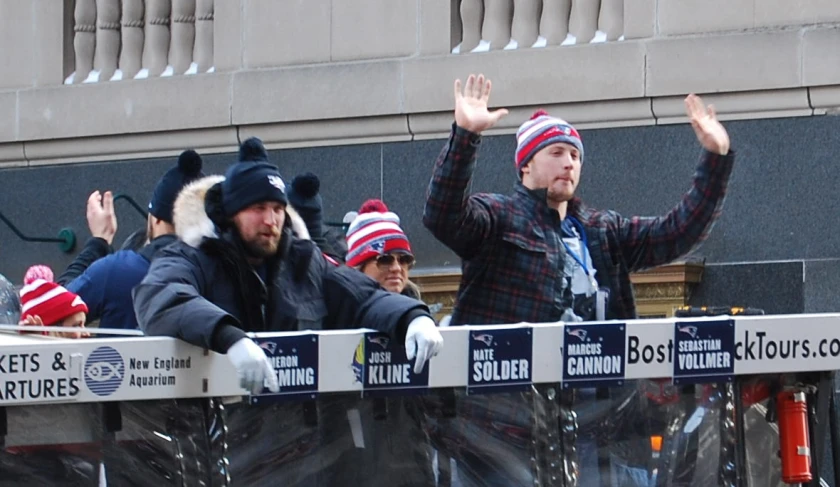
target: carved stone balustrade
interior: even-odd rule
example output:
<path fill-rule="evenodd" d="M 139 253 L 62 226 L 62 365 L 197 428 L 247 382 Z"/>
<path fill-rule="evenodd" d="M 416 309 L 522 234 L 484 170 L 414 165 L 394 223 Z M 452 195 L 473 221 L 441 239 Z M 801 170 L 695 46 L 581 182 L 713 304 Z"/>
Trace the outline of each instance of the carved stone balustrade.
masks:
<path fill-rule="evenodd" d="M 73 46 L 75 69 L 65 80 L 65 84 L 92 83 L 125 79 L 139 79 L 158 76 L 188 75 L 213 71 L 214 0 L 75 0 Z"/>
<path fill-rule="evenodd" d="M 624 0 L 460 0 L 459 12 L 462 36 L 461 42 L 453 48 L 452 53 L 481 52 L 502 49 L 506 50 L 617 41 L 624 40 Z"/>

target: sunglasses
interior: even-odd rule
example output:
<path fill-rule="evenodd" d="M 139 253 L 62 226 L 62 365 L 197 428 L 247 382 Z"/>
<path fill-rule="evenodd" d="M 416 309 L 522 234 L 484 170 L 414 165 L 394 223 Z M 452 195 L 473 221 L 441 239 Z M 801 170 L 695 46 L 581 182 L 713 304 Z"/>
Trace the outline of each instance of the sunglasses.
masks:
<path fill-rule="evenodd" d="M 397 255 L 391 254 L 384 254 L 376 257 L 376 262 L 379 267 L 385 269 L 390 268 L 396 259 L 402 267 L 412 268 L 415 264 L 415 257 L 409 254 L 401 254 Z"/>

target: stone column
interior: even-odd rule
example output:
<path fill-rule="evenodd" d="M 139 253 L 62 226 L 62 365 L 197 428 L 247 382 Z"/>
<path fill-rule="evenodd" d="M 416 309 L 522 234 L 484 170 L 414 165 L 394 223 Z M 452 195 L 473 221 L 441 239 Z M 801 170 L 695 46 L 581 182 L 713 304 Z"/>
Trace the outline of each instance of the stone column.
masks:
<path fill-rule="evenodd" d="M 540 19 L 540 12 L 542 5 L 542 0 L 514 0 L 511 33 L 511 40 L 505 49 L 516 49 L 520 47 L 528 47 L 533 45 L 538 39 Z"/>
<path fill-rule="evenodd" d="M 144 31 L 145 27 L 144 14 L 144 0 L 122 0 L 122 43 L 120 55 L 118 74 L 127 79 L 134 78 L 142 67 L 142 62 L 145 36 Z"/>
<path fill-rule="evenodd" d="M 554 46 L 559 45 L 565 41 L 569 33 L 569 20 L 572 0 L 543 0 L 543 5 L 540 26 L 540 35 L 533 47 L 537 47 Z"/>
<path fill-rule="evenodd" d="M 146 0 L 145 17 L 145 38 L 143 56 L 143 67 L 135 77 L 139 79 L 163 75 L 168 63 L 168 58 L 170 38 L 170 24 L 171 0 Z"/>
<path fill-rule="evenodd" d="M 197 0 L 196 7 L 195 41 L 193 55 L 193 61 L 187 73 L 192 74 L 199 72 L 206 72 L 213 69 L 214 65 L 214 4 L 213 0 Z"/>
<path fill-rule="evenodd" d="M 478 46 L 481 39 L 481 32 L 484 13 L 484 9 L 483 0 L 461 0 L 460 9 L 460 13 L 462 29 L 462 40 L 460 44 L 453 49 L 453 53 L 469 52 Z"/>
<path fill-rule="evenodd" d="M 599 26 L 598 31 L 604 33 L 606 41 L 615 41 L 623 38 L 624 30 L 624 0 L 601 0 L 601 7 L 599 19 Z"/>
<path fill-rule="evenodd" d="M 601 0 L 573 0 L 572 5 L 569 24 L 570 33 L 574 36 L 574 40 L 569 43 L 580 44 L 588 43 L 594 39 L 597 31 Z"/>
<path fill-rule="evenodd" d="M 96 5 L 95 0 L 76 0 L 74 15 L 74 42 L 75 68 L 73 73 L 65 80 L 65 84 L 69 84 L 80 83 L 87 79 L 92 70 L 93 66 L 96 36 Z"/>
<path fill-rule="evenodd" d="M 513 13 L 513 7 L 512 0 L 485 0 L 485 9 L 484 22 L 482 28 L 482 40 L 472 52 L 482 52 L 494 49 L 501 49 L 507 45 L 511 38 L 511 25 Z"/>
<path fill-rule="evenodd" d="M 94 65 L 94 69 L 84 82 L 96 82 L 100 80 L 110 80 L 117 70 L 118 61 L 120 50 L 120 3 L 113 0 L 96 0 L 97 22 Z"/>
<path fill-rule="evenodd" d="M 172 0 L 172 11 L 171 38 L 169 56 L 169 64 L 173 67 L 174 73 L 181 74 L 186 73 L 193 61 L 192 57 L 194 49 L 195 35 L 195 24 L 196 0 Z"/>

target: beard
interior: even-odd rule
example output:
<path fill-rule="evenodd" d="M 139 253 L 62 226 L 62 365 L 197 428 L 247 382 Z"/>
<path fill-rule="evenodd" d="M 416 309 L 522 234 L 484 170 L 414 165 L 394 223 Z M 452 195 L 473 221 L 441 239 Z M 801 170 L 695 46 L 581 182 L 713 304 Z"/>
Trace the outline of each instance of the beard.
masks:
<path fill-rule="evenodd" d="M 560 203 L 570 201 L 574 196 L 574 191 L 570 191 L 566 189 L 562 190 L 552 189 L 554 188 L 548 187 L 546 197 L 549 202 Z"/>
<path fill-rule="evenodd" d="M 264 238 L 253 241 L 243 241 L 243 246 L 246 253 L 250 257 L 257 259 L 266 259 L 272 257 L 276 254 L 279 247 L 280 235 L 276 238 L 266 239 Z"/>

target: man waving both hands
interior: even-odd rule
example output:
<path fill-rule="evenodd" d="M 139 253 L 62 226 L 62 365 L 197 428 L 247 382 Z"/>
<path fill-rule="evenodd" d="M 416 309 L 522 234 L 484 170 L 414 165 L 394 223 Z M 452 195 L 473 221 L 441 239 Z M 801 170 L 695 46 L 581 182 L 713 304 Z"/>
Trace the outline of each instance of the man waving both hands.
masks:
<path fill-rule="evenodd" d="M 436 162 L 427 194 L 423 224 L 462 259 L 462 277 L 450 325 L 633 319 L 637 317 L 630 273 L 665 264 L 684 256 L 705 239 L 721 211 L 734 158 L 727 132 L 717 119 L 713 107 L 706 108 L 699 97 L 690 94 L 685 100 L 686 112 L 703 150 L 691 186 L 678 204 L 662 217 L 624 217 L 613 211 L 592 209 L 575 196 L 584 159 L 584 146 L 578 131 L 569 123 L 540 110 L 521 125 L 516 135 L 517 146 L 513 159 L 517 177 L 512 194 L 468 194 L 481 141 L 481 133 L 493 127 L 508 111 L 487 109 L 492 83 L 482 75 L 470 75 L 463 87 L 460 80 L 455 80 L 455 120 L 451 134 Z M 531 468 L 525 463 L 523 469 L 513 465 L 495 474 L 500 486 L 531 480 L 518 477 Z M 489 458 L 482 458 L 481 445 L 474 445 L 467 470 L 477 474 L 493 467 Z M 528 407 L 522 398 L 505 395 L 510 402 L 510 411 Z M 530 435 L 531 423 L 517 425 Z M 496 414 L 501 414 L 499 403 L 494 401 Z"/>

